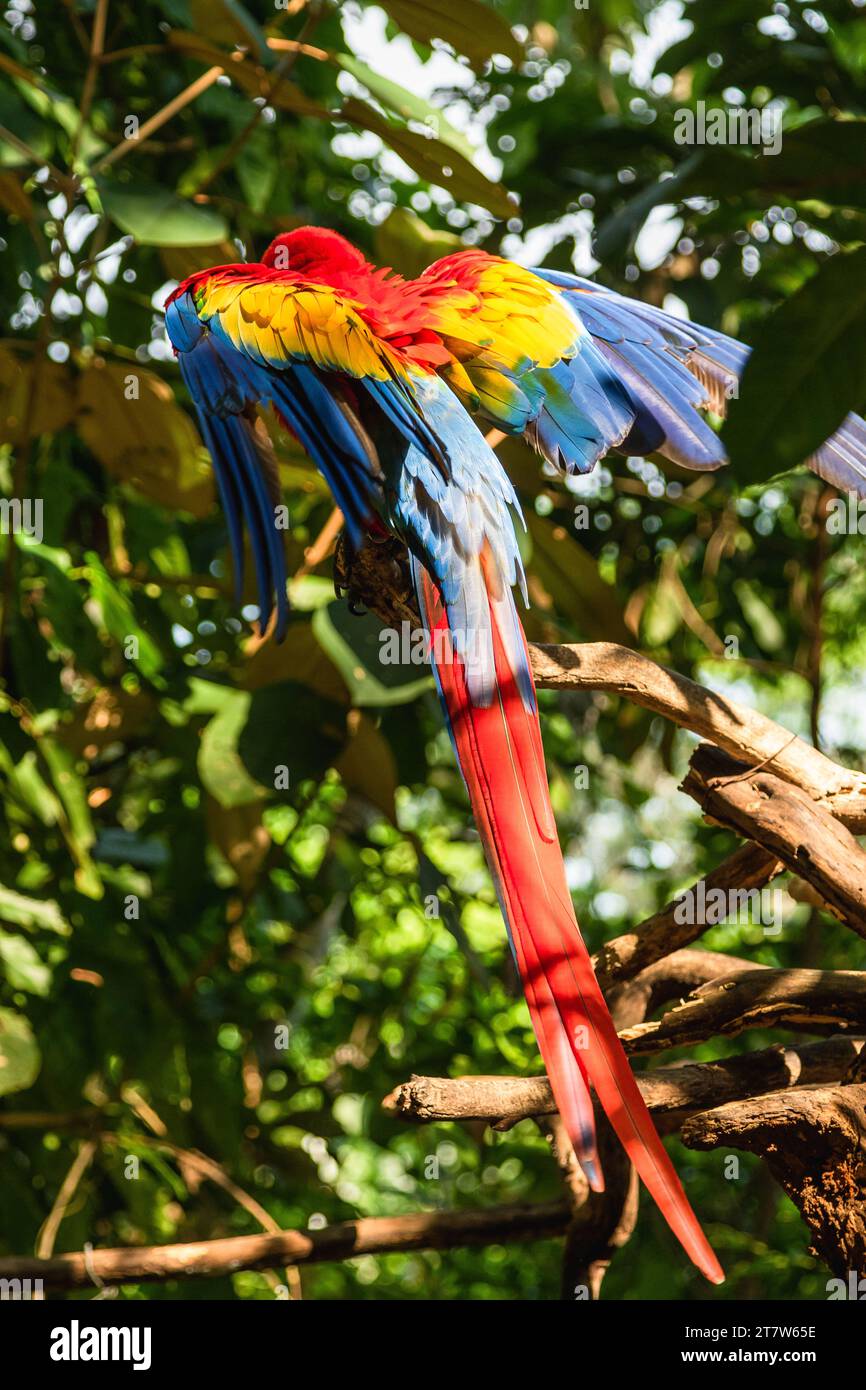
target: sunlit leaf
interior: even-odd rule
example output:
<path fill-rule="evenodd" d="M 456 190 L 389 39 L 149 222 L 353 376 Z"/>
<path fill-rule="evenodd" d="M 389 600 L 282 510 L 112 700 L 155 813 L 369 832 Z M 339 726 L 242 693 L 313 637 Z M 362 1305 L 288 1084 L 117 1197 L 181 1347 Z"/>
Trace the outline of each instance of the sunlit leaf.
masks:
<path fill-rule="evenodd" d="M 479 204 L 499 218 L 515 216 L 516 206 L 503 186 L 492 182 L 461 153 L 434 136 L 429 137 L 389 120 L 367 104 L 355 98 L 347 98 L 339 115 L 349 123 L 374 132 L 420 176 L 435 185 L 447 189 L 455 199 Z"/>
<path fill-rule="evenodd" d="M 0 1008 L 0 1096 L 24 1090 L 33 1084 L 39 1073 L 41 1062 L 40 1052 L 28 1020 L 21 1014 L 9 1008 Z"/>
<path fill-rule="evenodd" d="M 356 77 L 385 108 L 405 120 L 420 123 L 444 144 L 459 152 L 470 162 L 474 161 L 475 150 L 465 135 L 452 125 L 441 110 L 428 101 L 378 73 L 352 54 L 337 53 L 334 60 L 341 68 Z"/>
<path fill-rule="evenodd" d="M 46 996 L 50 991 L 52 972 L 42 961 L 31 943 L 21 936 L 0 931 L 0 967 L 10 987 L 40 996 Z M 2 1089 L 2 1073 L 0 1073 L 0 1089 Z"/>
<path fill-rule="evenodd" d="M 100 198 L 107 214 L 120 230 L 135 237 L 140 244 L 159 246 L 185 246 L 208 245 L 225 240 L 229 231 L 222 215 L 212 207 L 184 201 L 171 190 L 137 179 L 128 183 L 115 182 L 105 178 L 98 178 L 97 183 Z"/>
<path fill-rule="evenodd" d="M 516 65 L 523 61 L 523 48 L 505 21 L 488 5 L 478 0 L 421 0 L 380 0 L 381 6 L 402 30 L 416 40 L 429 44 L 432 38 L 439 38 L 452 45 L 458 53 L 465 55 L 478 68 L 495 54 L 503 54 Z"/>
<path fill-rule="evenodd" d="M 238 741 L 248 719 L 252 696 L 248 693 L 220 687 L 225 693 L 220 708 L 203 730 L 198 755 L 198 768 L 202 783 L 218 805 L 226 809 L 233 809 L 261 801 L 265 791 L 248 772 L 238 752 Z"/>

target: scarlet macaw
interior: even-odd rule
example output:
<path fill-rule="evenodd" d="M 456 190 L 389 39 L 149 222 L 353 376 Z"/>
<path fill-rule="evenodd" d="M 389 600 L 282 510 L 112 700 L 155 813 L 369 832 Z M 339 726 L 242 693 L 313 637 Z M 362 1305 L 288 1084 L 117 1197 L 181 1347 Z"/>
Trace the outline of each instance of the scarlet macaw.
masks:
<path fill-rule="evenodd" d="M 405 541 L 446 719 L 497 890 L 538 1042 L 560 1113 L 591 1188 L 602 1191 L 590 1087 L 594 1089 L 629 1156 L 690 1257 L 713 1283 L 724 1278 L 647 1112 L 594 975 L 574 914 L 550 802 L 533 681 L 512 587 L 526 587 L 515 531 L 520 504 L 502 465 L 471 417 L 526 438 L 547 460 L 569 472 L 589 470 L 610 449 L 629 455 L 657 452 L 689 469 L 715 469 L 725 461 L 718 436 L 699 413 L 708 408 L 720 414 L 748 355 L 742 344 L 574 276 L 524 268 L 475 249 L 438 260 L 414 282 L 372 266 L 348 241 L 326 229 L 304 228 L 277 237 L 259 263 L 222 266 L 197 273 L 178 286 L 167 304 L 166 325 L 214 464 L 241 585 L 244 522 L 250 534 L 264 628 L 275 614 L 278 638 L 287 624 L 286 563 L 275 523 L 276 476 L 255 421 L 255 406 L 269 403 L 314 459 L 330 486 L 355 547 L 383 523 Z M 828 481 L 861 489 L 866 473 L 866 424 L 851 415 L 810 462 Z"/>

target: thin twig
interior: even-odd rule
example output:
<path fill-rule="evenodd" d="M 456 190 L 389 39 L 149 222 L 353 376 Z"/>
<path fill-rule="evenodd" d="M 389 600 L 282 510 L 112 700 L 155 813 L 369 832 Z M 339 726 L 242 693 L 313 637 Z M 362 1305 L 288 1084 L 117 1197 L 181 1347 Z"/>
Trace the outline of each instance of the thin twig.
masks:
<path fill-rule="evenodd" d="M 97 0 L 92 29 L 89 59 L 81 96 L 79 120 L 72 143 L 72 162 L 76 158 L 84 130 L 88 120 L 94 96 L 97 77 L 104 45 L 108 5 L 108 0 Z"/>
<path fill-rule="evenodd" d="M 192 83 L 143 124 L 134 138 L 125 139 L 120 142 L 94 165 L 91 172 L 97 174 L 118 161 L 133 149 L 138 149 L 146 142 L 150 134 L 159 128 L 211 86 L 225 71 L 224 67 L 216 65 L 212 67 Z"/>
<path fill-rule="evenodd" d="M 47 1259 L 52 1255 L 57 1234 L 83 1176 L 92 1162 L 97 1149 L 96 1140 L 85 1140 L 81 1144 L 59 1190 L 51 1211 L 37 1237 L 35 1252 L 38 1259 Z"/>

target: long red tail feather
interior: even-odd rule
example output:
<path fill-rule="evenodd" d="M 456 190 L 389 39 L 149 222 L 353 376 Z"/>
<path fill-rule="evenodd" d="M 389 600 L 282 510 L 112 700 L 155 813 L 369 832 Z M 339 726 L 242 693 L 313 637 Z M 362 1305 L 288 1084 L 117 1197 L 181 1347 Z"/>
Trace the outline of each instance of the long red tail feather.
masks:
<path fill-rule="evenodd" d="M 488 707 L 471 704 L 463 661 L 435 636 L 448 628 L 448 617 L 434 581 L 418 566 L 419 600 L 432 643 L 438 681 L 477 825 L 497 887 L 538 1043 L 561 1116 L 592 1187 L 602 1191 L 589 1086 L 594 1090 L 636 1169 L 690 1258 L 713 1283 L 723 1282 L 724 1274 L 697 1221 L 643 1101 L 599 987 L 574 914 L 550 802 L 537 712 L 527 709 L 507 656 L 508 645 L 496 618 L 502 603 L 490 601 L 497 683 L 496 694 Z"/>

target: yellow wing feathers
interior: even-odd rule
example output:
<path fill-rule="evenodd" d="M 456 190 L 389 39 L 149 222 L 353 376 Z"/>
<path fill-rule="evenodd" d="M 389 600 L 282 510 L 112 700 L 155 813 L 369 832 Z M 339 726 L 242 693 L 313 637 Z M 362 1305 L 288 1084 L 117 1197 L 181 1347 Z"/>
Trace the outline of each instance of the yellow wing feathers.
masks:
<path fill-rule="evenodd" d="M 352 376 L 385 380 L 396 376 L 406 379 L 407 372 L 397 355 L 385 341 L 378 337 L 359 312 L 360 305 L 329 287 L 297 282 L 265 280 L 252 276 L 221 280 L 213 277 L 197 289 L 196 305 L 201 322 L 219 327 L 238 348 L 257 361 L 278 367 L 301 358 L 325 369 L 342 371 Z"/>
<path fill-rule="evenodd" d="M 463 294 L 453 305 L 447 295 L 431 305 L 430 327 L 439 332 L 460 362 L 478 361 L 488 365 L 551 367 L 577 350 L 579 337 L 586 331 L 559 291 L 517 264 L 471 252 L 449 257 L 425 273 L 445 286 L 449 281 L 462 290 L 471 289 L 475 303 L 468 308 Z"/>

